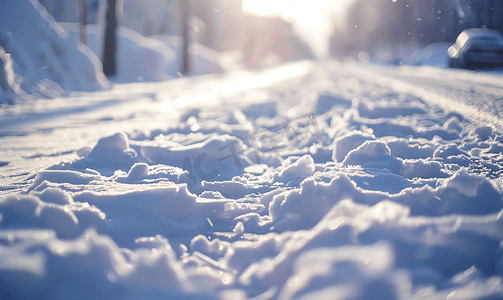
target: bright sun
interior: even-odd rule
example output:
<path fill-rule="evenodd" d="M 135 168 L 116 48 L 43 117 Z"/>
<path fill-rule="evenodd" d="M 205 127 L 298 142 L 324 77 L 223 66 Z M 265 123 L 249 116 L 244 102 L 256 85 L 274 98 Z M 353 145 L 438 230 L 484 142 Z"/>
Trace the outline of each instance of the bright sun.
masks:
<path fill-rule="evenodd" d="M 279 15 L 281 10 L 282 2 L 281 0 L 243 0 L 242 5 L 242 9 L 244 13 L 248 14 L 261 16 L 266 17 L 270 17 Z"/>
<path fill-rule="evenodd" d="M 276 17 L 292 24 L 297 35 L 309 43 L 312 48 L 315 55 L 319 57 L 324 57 L 328 55 L 328 41 L 331 34 L 335 27 L 344 26 L 345 22 L 346 14 L 349 8 L 356 0 L 242 0 L 242 10 L 244 14 L 272 18 Z"/>

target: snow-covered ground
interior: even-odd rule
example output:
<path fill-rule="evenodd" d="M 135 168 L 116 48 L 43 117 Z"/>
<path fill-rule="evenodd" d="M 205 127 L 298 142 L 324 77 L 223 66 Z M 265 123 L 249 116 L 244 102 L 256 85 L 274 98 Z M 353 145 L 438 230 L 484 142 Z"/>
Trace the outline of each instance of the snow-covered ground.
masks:
<path fill-rule="evenodd" d="M 443 44 L 416 53 L 419 66 L 389 66 L 332 61 L 303 61 L 250 71 L 238 71 L 164 80 L 175 74 L 179 53 L 179 40 L 163 35 L 150 40 L 124 29 L 119 35 L 119 76 L 111 83 L 102 78 L 98 58 L 98 28 L 89 26 L 89 48 L 78 49 L 75 24 L 56 24 L 35 1 L 5 0 L 11 10 L 0 10 L 0 101 L 17 104 L 0 106 L 0 299 L 503 299 L 503 83 L 500 71 L 475 72 L 431 67 L 442 66 Z M 192 49 L 196 75 L 222 71 L 216 52 L 196 45 Z M 29 17 L 33 22 L 24 22 L 19 16 Z"/>
<path fill-rule="evenodd" d="M 267 69 L 177 79 L 163 82 L 114 85 L 112 90 L 75 94 L 70 98 L 29 100 L 16 106 L 2 107 L 0 155 L 1 159 L 0 214 L 0 289 L 2 298 L 91 299 L 100 297 L 118 299 L 503 299 L 503 205 L 502 201 L 503 133 L 498 115 L 503 113 L 501 75 L 420 67 L 386 67 L 329 61 L 320 63 L 304 61 Z"/>

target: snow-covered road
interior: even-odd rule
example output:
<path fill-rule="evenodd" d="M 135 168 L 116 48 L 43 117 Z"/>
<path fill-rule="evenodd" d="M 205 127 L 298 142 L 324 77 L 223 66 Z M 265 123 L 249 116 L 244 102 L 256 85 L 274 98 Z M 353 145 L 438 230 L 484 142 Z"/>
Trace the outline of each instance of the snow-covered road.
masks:
<path fill-rule="evenodd" d="M 164 82 L 115 85 L 111 90 L 73 94 L 66 98 L 32 100 L 0 110 L 0 297 L 55 299 L 95 298 L 126 299 L 503 299 L 503 154 L 503 85 L 501 74 L 414 67 L 389 67 L 333 61 L 318 62 L 302 61 L 265 69 L 183 78 Z"/>
<path fill-rule="evenodd" d="M 501 130 L 503 129 L 503 76 L 501 72 L 477 72 L 461 70 L 442 69 L 427 66 L 421 67 L 404 66 L 400 67 L 364 66 L 357 64 L 346 64 L 342 68 L 346 74 L 353 74 L 358 78 L 384 86 L 389 87 L 397 92 L 410 94 L 422 99 L 431 105 L 437 105 L 448 111 L 454 111 L 480 124 L 489 124 Z M 339 70 L 338 62 L 333 62 L 331 70 Z"/>
<path fill-rule="evenodd" d="M 231 106 L 247 104 L 258 104 L 264 101 L 268 101 L 266 92 L 255 90 L 266 88 L 273 88 L 274 84 L 281 85 L 294 85 L 304 79 L 312 70 L 313 66 L 311 62 L 301 62 L 261 71 L 250 72 L 240 71 L 222 75 L 209 75 L 191 78 L 181 78 L 165 82 L 149 83 L 117 84 L 111 90 L 88 93 L 74 93 L 67 98 L 30 100 L 13 106 L 4 106 L 0 114 L 1 161 L 4 166 L 1 171 L 0 194 L 9 194 L 11 189 L 18 191 L 31 183 L 30 179 L 38 171 L 46 168 L 58 161 L 74 158 L 78 149 L 95 144 L 99 138 L 121 131 L 130 133 L 164 129 L 177 126 L 181 115 L 186 110 L 204 106 L 210 109 L 224 103 Z"/>

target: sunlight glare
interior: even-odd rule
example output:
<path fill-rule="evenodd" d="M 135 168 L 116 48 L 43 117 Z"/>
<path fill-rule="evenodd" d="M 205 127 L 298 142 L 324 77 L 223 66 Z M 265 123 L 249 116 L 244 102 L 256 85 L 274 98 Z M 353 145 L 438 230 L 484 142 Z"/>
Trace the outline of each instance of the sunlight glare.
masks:
<path fill-rule="evenodd" d="M 266 87 L 274 83 L 304 75 L 311 71 L 311 65 L 306 62 L 300 62 L 287 65 L 271 70 L 270 70 L 263 74 L 257 76 L 240 79 L 236 81 L 228 82 L 215 87 L 215 93 L 219 95 L 227 96 L 238 93 L 243 91 Z"/>
<path fill-rule="evenodd" d="M 354 0 L 243 0 L 242 5 L 242 10 L 245 14 L 263 17 L 277 17 L 292 24 L 294 32 L 302 39 L 308 43 L 317 57 L 326 57 L 328 54 L 328 41 L 333 30 L 338 27 L 344 26 L 345 22 L 346 14 Z"/>
<path fill-rule="evenodd" d="M 242 5 L 242 10 L 245 14 L 261 16 L 262 17 L 275 17 L 280 14 L 281 4 L 282 0 L 243 0 Z"/>

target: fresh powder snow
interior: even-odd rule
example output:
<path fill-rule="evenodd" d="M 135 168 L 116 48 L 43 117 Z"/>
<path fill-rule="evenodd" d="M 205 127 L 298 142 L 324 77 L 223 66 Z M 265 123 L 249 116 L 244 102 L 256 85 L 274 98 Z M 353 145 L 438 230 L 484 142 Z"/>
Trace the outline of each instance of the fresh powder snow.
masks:
<path fill-rule="evenodd" d="M 31 14 L 49 38 L 38 41 L 34 33 L 32 43 L 49 40 L 90 69 L 69 67 L 67 72 L 88 70 L 93 75 L 75 83 L 58 80 L 45 71 L 23 74 L 41 63 L 38 55 L 23 52 L 44 50 L 40 47 L 22 48 L 13 31 L 11 36 L 0 26 L 0 37 L 12 36 L 11 48 L 0 49 L 0 98 L 8 102 L 0 108 L 0 299 L 503 299 L 503 129 L 502 83 L 500 72 L 475 72 L 411 66 L 383 66 L 334 61 L 300 61 L 262 69 L 177 78 L 165 81 L 177 48 L 160 37 L 153 42 L 133 33 L 123 32 L 124 53 L 151 53 L 153 71 L 142 75 L 145 82 L 127 83 L 135 79 L 133 69 L 124 69 L 115 84 L 101 79 L 91 51 L 76 48 L 76 29 L 70 24 L 48 25 L 29 1 L 10 1 Z M 40 83 L 50 80 L 62 90 L 49 99 L 42 96 Z M 217 72 L 219 65 L 208 58 L 206 73 Z M 92 28 L 89 41 L 91 49 L 97 37 Z M 49 66 L 61 66 L 65 59 L 54 59 Z M 3 27 L 8 13 L 0 11 L 0 23 Z M 27 78 L 27 83 L 17 81 L 16 76 Z M 27 63 L 24 71 L 19 60 Z"/>

